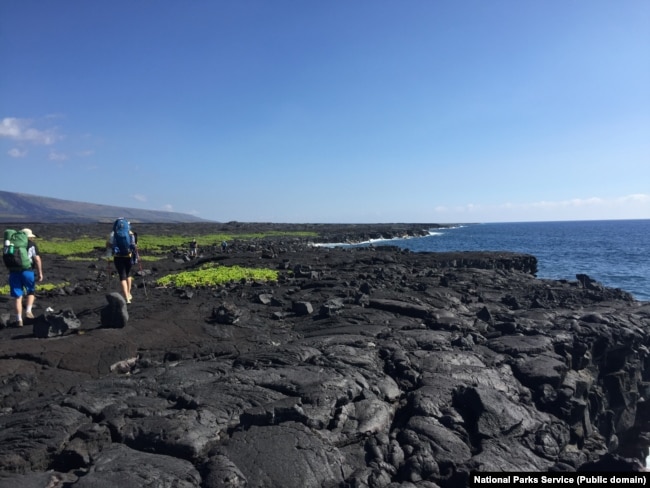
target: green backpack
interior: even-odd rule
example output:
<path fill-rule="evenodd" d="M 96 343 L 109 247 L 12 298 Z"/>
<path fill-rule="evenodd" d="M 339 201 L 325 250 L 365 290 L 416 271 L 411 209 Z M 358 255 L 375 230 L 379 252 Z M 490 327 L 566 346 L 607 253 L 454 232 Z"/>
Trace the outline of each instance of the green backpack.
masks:
<path fill-rule="evenodd" d="M 32 265 L 28 255 L 28 248 L 29 240 L 26 234 L 22 231 L 17 231 L 12 229 L 8 229 L 4 231 L 4 235 L 3 260 L 7 268 L 11 271 L 19 271 L 31 269 Z"/>

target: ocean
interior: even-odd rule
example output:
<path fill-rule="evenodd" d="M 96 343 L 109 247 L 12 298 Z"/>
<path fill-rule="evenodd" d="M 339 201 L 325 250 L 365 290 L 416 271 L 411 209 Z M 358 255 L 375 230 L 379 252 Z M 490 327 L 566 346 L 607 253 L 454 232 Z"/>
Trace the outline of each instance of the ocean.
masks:
<path fill-rule="evenodd" d="M 441 229 L 431 229 L 430 234 L 423 237 L 372 241 L 357 245 L 393 245 L 416 252 L 471 251 L 512 251 L 532 254 L 538 258 L 538 278 L 576 280 L 576 274 L 586 274 L 608 287 L 619 288 L 631 293 L 638 301 L 650 301 L 650 219 L 638 220 L 577 221 L 471 224 Z"/>

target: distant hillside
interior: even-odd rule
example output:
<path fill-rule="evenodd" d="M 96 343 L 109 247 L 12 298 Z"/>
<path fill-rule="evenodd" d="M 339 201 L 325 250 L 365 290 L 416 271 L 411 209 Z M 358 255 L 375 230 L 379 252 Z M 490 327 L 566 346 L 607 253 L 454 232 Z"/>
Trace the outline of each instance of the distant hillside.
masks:
<path fill-rule="evenodd" d="M 118 217 L 124 217 L 136 223 L 186 223 L 209 222 L 189 214 L 161 211 L 139 209 L 79 202 L 12 192 L 0 191 L 0 223 L 86 223 L 111 222 Z"/>

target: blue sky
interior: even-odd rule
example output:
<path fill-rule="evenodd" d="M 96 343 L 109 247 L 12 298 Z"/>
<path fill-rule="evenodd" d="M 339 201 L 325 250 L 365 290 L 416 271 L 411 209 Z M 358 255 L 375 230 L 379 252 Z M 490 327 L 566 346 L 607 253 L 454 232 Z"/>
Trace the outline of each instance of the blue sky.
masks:
<path fill-rule="evenodd" d="M 308 0 L 113 0 L 109 2 L 20 0 L 0 2 L 0 165 L 24 169 L 4 173 L 0 189 L 87 202 L 190 213 L 209 220 L 330 223 L 423 222 L 435 223 L 650 218 L 650 1 L 552 0 L 547 1 L 495 0 L 324 1 Z"/>

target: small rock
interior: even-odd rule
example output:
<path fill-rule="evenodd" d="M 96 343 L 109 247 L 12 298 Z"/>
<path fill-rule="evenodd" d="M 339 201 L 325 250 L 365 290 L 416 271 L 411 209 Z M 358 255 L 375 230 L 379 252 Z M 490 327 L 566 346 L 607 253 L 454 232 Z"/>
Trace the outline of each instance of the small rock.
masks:
<path fill-rule="evenodd" d="M 292 310 L 295 314 L 300 316 L 304 315 L 308 315 L 313 313 L 313 308 L 310 302 L 302 301 L 297 301 L 292 303 Z"/>

